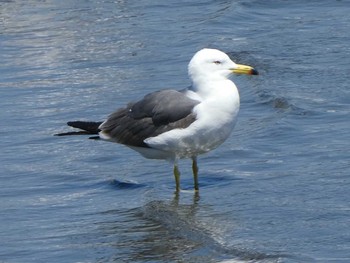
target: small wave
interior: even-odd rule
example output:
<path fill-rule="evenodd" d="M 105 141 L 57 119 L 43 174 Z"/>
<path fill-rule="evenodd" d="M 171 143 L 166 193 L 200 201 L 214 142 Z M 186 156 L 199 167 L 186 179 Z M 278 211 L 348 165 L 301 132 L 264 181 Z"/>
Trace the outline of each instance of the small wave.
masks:
<path fill-rule="evenodd" d="M 258 98 L 258 103 L 265 105 L 271 106 L 272 108 L 278 110 L 276 111 L 287 112 L 292 113 L 298 115 L 308 115 L 312 112 L 310 112 L 305 109 L 299 107 L 292 103 L 291 100 L 285 97 L 275 95 L 265 90 L 260 90 L 256 92 L 256 94 Z"/>
<path fill-rule="evenodd" d="M 144 187 L 146 186 L 144 184 L 140 184 L 135 182 L 125 181 L 120 181 L 116 179 L 112 179 L 109 183 L 109 185 L 115 188 L 120 189 L 134 189 Z"/>

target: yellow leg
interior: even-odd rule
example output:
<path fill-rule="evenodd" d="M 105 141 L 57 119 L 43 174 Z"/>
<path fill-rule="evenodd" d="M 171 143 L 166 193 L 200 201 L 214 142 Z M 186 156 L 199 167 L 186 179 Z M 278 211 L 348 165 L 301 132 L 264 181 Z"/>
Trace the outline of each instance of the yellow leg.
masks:
<path fill-rule="evenodd" d="M 194 157 L 192 159 L 193 163 L 192 161 L 192 168 L 194 180 L 194 187 L 195 191 L 199 191 L 198 178 L 198 170 L 197 159 L 198 158 Z"/>
<path fill-rule="evenodd" d="M 173 169 L 175 179 L 176 187 L 176 192 L 179 192 L 180 190 L 180 172 L 178 168 L 177 164 L 174 164 L 174 171 Z"/>

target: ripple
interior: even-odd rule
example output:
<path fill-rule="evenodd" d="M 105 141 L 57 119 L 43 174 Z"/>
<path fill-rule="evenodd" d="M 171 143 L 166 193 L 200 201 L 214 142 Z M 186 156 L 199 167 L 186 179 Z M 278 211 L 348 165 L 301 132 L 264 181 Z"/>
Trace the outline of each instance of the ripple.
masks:
<path fill-rule="evenodd" d="M 146 186 L 147 185 L 137 183 L 135 182 L 125 181 L 121 181 L 116 179 L 112 179 L 108 184 L 114 188 L 121 189 L 131 189 L 142 188 Z"/>

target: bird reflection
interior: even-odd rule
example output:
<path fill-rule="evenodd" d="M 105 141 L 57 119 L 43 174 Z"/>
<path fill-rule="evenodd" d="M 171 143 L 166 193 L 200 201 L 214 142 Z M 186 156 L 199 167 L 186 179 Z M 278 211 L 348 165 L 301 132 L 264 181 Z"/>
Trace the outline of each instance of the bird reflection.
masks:
<path fill-rule="evenodd" d="M 276 255 L 268 255 L 254 251 L 244 250 L 228 246 L 218 241 L 217 237 L 222 238 L 226 233 L 226 225 L 218 223 L 217 218 L 209 218 L 209 215 L 213 214 L 210 206 L 203 204 L 199 196 L 198 191 L 192 195 L 184 195 L 174 194 L 171 200 L 166 201 L 162 200 L 153 200 L 148 202 L 143 206 L 138 208 L 126 210 L 115 210 L 102 213 L 104 219 L 108 213 L 110 220 L 99 223 L 99 236 L 93 239 L 96 244 L 103 243 L 103 247 L 108 247 L 112 249 L 110 257 L 97 258 L 98 262 L 171 262 L 177 261 L 184 262 L 216 262 L 228 259 L 269 260 L 264 262 L 272 262 L 271 259 L 277 259 Z M 101 238 L 103 242 L 99 241 Z"/>
<path fill-rule="evenodd" d="M 172 199 L 167 201 L 161 200 L 155 200 L 148 202 L 142 207 L 125 211 L 116 210 L 107 212 L 110 216 L 114 215 L 117 221 L 113 223 L 112 221 L 100 223 L 101 234 L 108 236 L 108 245 L 116 248 L 114 258 L 114 262 L 118 262 L 123 259 L 127 262 L 146 261 L 158 261 L 167 262 L 176 260 L 180 257 L 184 259 L 193 257 L 197 252 L 201 254 L 199 262 L 208 262 L 212 261 L 212 250 L 209 254 L 207 245 L 210 235 L 200 228 L 198 224 L 197 214 L 200 209 L 205 209 L 200 203 L 200 198 L 197 191 L 191 195 L 182 195 L 182 197 L 177 193 L 174 194 Z M 105 262 L 100 257 L 99 262 Z M 110 261 L 110 257 L 106 261 Z M 188 204 L 180 203 L 184 202 Z"/>

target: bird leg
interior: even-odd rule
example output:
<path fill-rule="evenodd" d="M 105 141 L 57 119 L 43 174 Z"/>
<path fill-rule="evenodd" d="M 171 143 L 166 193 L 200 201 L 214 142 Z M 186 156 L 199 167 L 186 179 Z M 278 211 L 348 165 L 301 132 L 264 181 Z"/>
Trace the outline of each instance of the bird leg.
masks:
<path fill-rule="evenodd" d="M 198 191 L 199 190 L 198 179 L 198 170 L 197 159 L 198 158 L 194 157 L 192 159 L 193 163 L 192 161 L 192 168 L 194 180 L 194 187 L 195 191 Z"/>
<path fill-rule="evenodd" d="M 174 171 L 173 169 L 175 179 L 176 187 L 176 192 L 179 192 L 180 190 L 180 172 L 176 163 L 174 165 Z"/>

